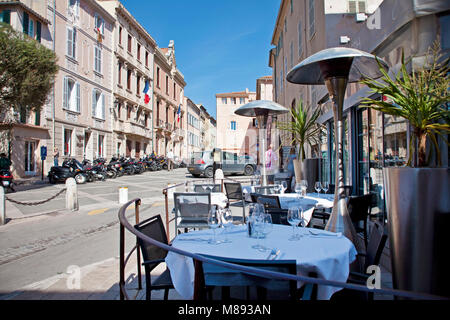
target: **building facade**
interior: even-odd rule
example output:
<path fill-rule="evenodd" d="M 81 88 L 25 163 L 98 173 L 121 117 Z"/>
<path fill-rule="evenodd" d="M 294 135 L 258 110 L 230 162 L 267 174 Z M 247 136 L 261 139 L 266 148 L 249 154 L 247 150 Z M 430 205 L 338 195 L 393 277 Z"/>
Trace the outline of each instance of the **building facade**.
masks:
<path fill-rule="evenodd" d="M 184 99 L 184 88 L 186 84 L 183 75 L 177 68 L 175 57 L 175 46 L 173 41 L 170 41 L 168 48 L 157 48 L 155 52 L 154 63 L 154 104 L 153 115 L 154 123 L 154 150 L 156 154 L 162 155 L 166 155 L 171 148 L 175 156 L 182 157 L 186 129 L 183 126 L 186 110 L 186 108 L 183 103 Z"/>
<path fill-rule="evenodd" d="M 256 99 L 256 92 L 251 92 L 247 89 L 241 92 L 222 93 L 216 94 L 217 135 L 216 140 L 217 147 L 229 152 L 236 153 L 239 155 L 250 155 L 257 159 L 257 135 L 258 133 L 255 119 L 248 117 L 239 116 L 234 113 L 239 107 Z"/>
<path fill-rule="evenodd" d="M 26 178 L 40 175 L 42 171 L 42 164 L 40 154 L 40 147 L 48 147 L 51 151 L 51 127 L 46 120 L 49 115 L 46 110 L 51 109 L 53 93 L 50 93 L 47 104 L 43 106 L 40 112 L 27 112 L 24 110 L 17 113 L 4 114 L 4 118 L 0 119 L 0 152 L 6 153 L 13 163 L 11 169 L 14 177 L 19 178 Z M 24 0 L 20 1 L 9 1 L 5 0 L 0 2 L 0 22 L 9 24 L 17 31 L 22 32 L 29 37 L 34 39 L 50 50 L 53 50 L 54 42 L 52 21 L 53 17 L 53 9 L 52 4 L 47 5 L 47 1 L 42 0 L 38 1 Z M 44 170 L 49 167 L 44 164 Z"/>
<path fill-rule="evenodd" d="M 113 88 L 114 100 L 111 112 L 112 132 L 112 150 L 114 154 L 138 158 L 151 153 L 153 140 L 153 119 L 152 115 L 153 97 L 153 79 L 154 53 L 157 46 L 155 41 L 149 34 L 134 18 L 120 2 L 115 0 L 103 0 L 98 2 L 115 18 L 113 73 Z"/>
<path fill-rule="evenodd" d="M 382 1 L 358 1 L 355 8 L 355 1 L 289 1 L 282 1 L 273 34 L 272 43 L 276 47 L 270 50 L 270 60 L 269 65 L 273 68 L 275 101 L 286 106 L 294 106 L 300 99 L 313 106 L 322 108 L 323 114 L 319 120 L 326 128 L 319 145 L 307 150 L 307 157 L 322 157 L 322 166 L 321 179 L 333 183 L 335 178 L 335 159 L 333 114 L 327 91 L 324 86 L 297 85 L 286 82 L 286 75 L 292 67 L 314 53 L 326 48 L 343 46 L 359 49 L 376 55 L 386 60 L 392 71 L 397 72 L 401 63 L 401 56 L 403 51 L 406 58 L 411 57 L 413 66 L 420 64 L 427 49 L 436 39 L 440 40 L 443 52 L 449 55 L 449 14 L 450 4 L 445 1 L 430 1 L 422 3 L 411 0 L 403 1 L 386 0 Z M 344 106 L 345 131 L 344 138 L 344 177 L 346 185 L 352 185 L 353 195 L 374 194 L 372 213 L 378 213 L 381 218 L 385 218 L 384 197 L 383 166 L 405 166 L 410 149 L 409 140 L 411 134 L 408 123 L 404 119 L 385 115 L 374 110 L 360 107 L 361 98 L 369 96 L 373 98 L 386 99 L 382 97 L 372 96 L 367 88 L 357 83 L 348 84 Z M 448 165 L 448 148 L 441 140 L 443 165 Z"/>
<path fill-rule="evenodd" d="M 200 107 L 196 104 L 189 98 L 185 96 L 185 100 L 187 119 L 187 127 L 186 125 L 187 131 L 186 133 L 187 137 L 187 158 L 189 159 L 192 157 L 193 153 L 202 151 L 201 140 L 202 125 L 201 118 L 201 114 Z"/>

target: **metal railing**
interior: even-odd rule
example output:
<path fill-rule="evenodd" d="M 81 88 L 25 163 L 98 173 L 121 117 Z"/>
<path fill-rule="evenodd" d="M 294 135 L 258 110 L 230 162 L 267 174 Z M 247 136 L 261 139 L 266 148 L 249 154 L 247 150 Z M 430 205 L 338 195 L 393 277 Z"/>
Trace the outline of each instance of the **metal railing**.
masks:
<path fill-rule="evenodd" d="M 198 261 L 209 263 L 226 268 L 239 271 L 247 274 L 254 275 L 270 279 L 293 281 L 300 281 L 304 283 L 329 286 L 375 294 L 386 295 L 391 295 L 405 298 L 423 300 L 449 300 L 449 297 L 443 297 L 422 293 L 413 292 L 394 289 L 371 289 L 366 286 L 348 283 L 289 274 L 277 272 L 220 261 L 182 250 L 155 240 L 138 231 L 130 224 L 125 215 L 127 208 L 134 203 L 135 205 L 135 218 L 136 224 L 139 223 L 139 207 L 141 203 L 141 199 L 134 199 L 123 205 L 120 209 L 118 215 L 120 223 L 120 277 L 119 284 L 121 301 L 125 299 L 129 300 L 125 285 L 125 267 L 132 253 L 136 250 L 137 256 L 138 278 L 139 290 L 143 289 L 140 268 L 140 253 L 137 239 L 140 239 L 150 244 L 158 247 L 164 250 L 186 256 Z M 125 258 L 125 229 L 136 236 L 136 245 Z"/>

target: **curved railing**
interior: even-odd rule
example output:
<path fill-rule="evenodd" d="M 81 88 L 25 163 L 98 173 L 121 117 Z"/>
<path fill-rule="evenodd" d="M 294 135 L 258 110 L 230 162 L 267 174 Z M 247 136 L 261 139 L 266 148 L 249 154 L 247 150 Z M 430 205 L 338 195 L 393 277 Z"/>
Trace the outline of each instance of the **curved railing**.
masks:
<path fill-rule="evenodd" d="M 138 244 L 133 248 L 129 254 L 125 257 L 125 229 L 133 234 L 138 238 L 150 244 L 154 245 L 167 251 L 172 252 L 189 257 L 196 260 L 240 271 L 241 272 L 271 279 L 288 280 L 300 281 L 306 283 L 330 286 L 376 294 L 389 295 L 411 299 L 428 300 L 448 300 L 448 298 L 436 296 L 428 294 L 420 293 L 391 289 L 370 289 L 366 286 L 303 276 L 294 275 L 271 271 L 220 261 L 182 250 L 155 240 L 136 230 L 127 219 L 125 215 L 128 207 L 134 203 L 135 207 L 136 223 L 139 223 L 139 207 L 141 203 L 141 199 L 134 199 L 125 204 L 120 208 L 118 216 L 120 223 L 120 279 L 119 283 L 121 300 L 129 299 L 125 286 L 125 267 L 132 253 L 136 250 L 138 260 L 138 273 L 139 289 L 142 289 L 141 281 L 140 262 L 140 254 Z"/>

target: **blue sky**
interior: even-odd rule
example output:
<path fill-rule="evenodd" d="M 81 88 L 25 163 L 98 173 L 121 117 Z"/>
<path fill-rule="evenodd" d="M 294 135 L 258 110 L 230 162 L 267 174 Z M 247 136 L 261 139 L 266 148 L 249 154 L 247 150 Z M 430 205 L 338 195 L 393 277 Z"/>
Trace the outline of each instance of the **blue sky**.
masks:
<path fill-rule="evenodd" d="M 263 76 L 272 74 L 272 70 L 268 66 L 270 44 L 280 3 L 280 0 L 174 0 L 170 1 L 158 0 L 122 0 L 123 4 L 156 41 L 159 47 L 167 47 L 171 39 L 175 41 L 175 52 L 178 68 L 183 73 L 186 82 L 185 95 L 197 104 L 202 103 L 211 115 L 216 117 L 215 93 L 241 91 L 247 88 L 252 91 L 256 91 L 256 79 Z"/>

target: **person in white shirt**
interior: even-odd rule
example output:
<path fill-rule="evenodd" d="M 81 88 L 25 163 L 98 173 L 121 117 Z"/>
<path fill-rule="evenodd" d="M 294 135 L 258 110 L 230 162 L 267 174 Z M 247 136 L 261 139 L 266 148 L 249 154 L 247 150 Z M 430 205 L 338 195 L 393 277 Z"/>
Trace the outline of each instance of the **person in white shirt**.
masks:
<path fill-rule="evenodd" d="M 172 165 L 174 156 L 172 151 L 171 148 L 167 154 L 168 164 L 168 171 L 171 171 L 172 169 Z"/>

